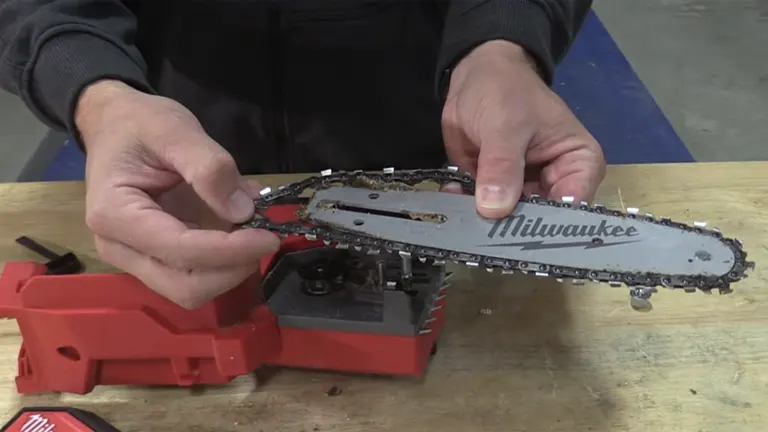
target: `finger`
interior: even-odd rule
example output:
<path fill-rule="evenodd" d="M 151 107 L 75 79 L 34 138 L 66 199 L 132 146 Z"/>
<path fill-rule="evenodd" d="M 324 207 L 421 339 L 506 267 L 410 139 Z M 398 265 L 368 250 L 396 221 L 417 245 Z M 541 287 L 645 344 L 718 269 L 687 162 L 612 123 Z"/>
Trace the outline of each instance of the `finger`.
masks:
<path fill-rule="evenodd" d="M 186 224 L 192 223 L 199 227 L 203 216 L 209 211 L 206 205 L 195 192 L 189 184 L 183 182 L 172 189 L 158 196 L 155 201 L 165 212 L 173 216 Z"/>
<path fill-rule="evenodd" d="M 554 200 L 558 200 L 564 197 L 572 197 L 578 202 L 583 201 L 590 202 L 594 197 L 594 192 L 588 186 L 588 181 L 583 176 L 575 175 L 571 175 L 563 178 L 551 188 L 548 197 Z"/>
<path fill-rule="evenodd" d="M 259 182 L 253 179 L 247 179 L 245 182 L 245 189 L 248 193 L 252 199 L 258 199 L 261 195 L 260 191 L 265 188 Z"/>
<path fill-rule="evenodd" d="M 178 268 L 199 268 L 229 266 L 252 265 L 265 255 L 276 252 L 279 247 L 279 238 L 268 231 L 255 229 L 240 229 L 229 232 L 218 230 L 192 230 L 164 211 L 142 191 L 127 187 L 120 187 L 114 192 L 101 198 L 100 206 L 88 208 L 86 223 L 93 232 L 107 238 L 124 243 L 132 248 Z"/>
<path fill-rule="evenodd" d="M 477 147 L 467 136 L 461 127 L 445 115 L 442 121 L 442 131 L 446 155 L 451 165 L 457 166 L 460 172 L 465 172 L 474 177 L 476 174 L 476 168 L 478 152 Z"/>
<path fill-rule="evenodd" d="M 102 260 L 132 275 L 158 294 L 183 307 L 190 309 L 197 308 L 221 294 L 235 287 L 259 270 L 258 265 L 223 267 L 202 270 L 196 269 L 178 269 L 167 266 L 159 260 L 142 254 L 123 244 L 96 235 L 96 248 Z"/>
<path fill-rule="evenodd" d="M 451 182 L 440 186 L 440 192 L 443 192 L 457 194 L 463 194 L 463 189 L 461 185 L 461 184 L 455 182 Z"/>
<path fill-rule="evenodd" d="M 253 200 L 232 156 L 217 143 L 205 134 L 196 131 L 192 131 L 181 136 L 177 143 L 167 144 L 167 149 L 163 156 L 218 216 L 233 223 L 243 222 L 252 216 L 255 210 Z"/>
<path fill-rule="evenodd" d="M 585 149 L 565 154 L 557 158 L 542 170 L 541 181 L 542 187 L 546 192 L 547 196 L 552 199 L 559 199 L 568 196 L 580 201 L 591 201 L 604 177 L 605 173 L 605 165 L 600 155 Z"/>
<path fill-rule="evenodd" d="M 518 140 L 512 142 L 497 140 L 482 142 L 478 163 L 476 200 L 477 210 L 482 216 L 493 219 L 501 218 L 510 214 L 521 194 L 524 176 L 526 142 Z"/>

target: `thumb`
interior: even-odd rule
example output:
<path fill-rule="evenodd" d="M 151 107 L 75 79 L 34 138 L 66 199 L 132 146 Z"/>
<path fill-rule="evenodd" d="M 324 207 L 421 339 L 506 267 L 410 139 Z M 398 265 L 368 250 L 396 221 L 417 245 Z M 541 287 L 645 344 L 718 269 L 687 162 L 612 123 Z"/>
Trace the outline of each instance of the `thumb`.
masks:
<path fill-rule="evenodd" d="M 193 132 L 181 138 L 178 145 L 168 146 L 168 152 L 165 156 L 174 168 L 195 191 L 206 204 L 220 217 L 232 223 L 242 223 L 252 216 L 255 210 L 254 203 L 247 184 L 240 174 L 233 158 L 226 150 L 204 133 Z"/>
<path fill-rule="evenodd" d="M 476 197 L 477 210 L 482 216 L 493 219 L 498 219 L 508 216 L 516 204 L 521 194 L 524 179 L 525 153 L 526 146 L 515 143 L 493 141 L 484 143 L 480 147 L 480 153 L 478 159 Z"/>

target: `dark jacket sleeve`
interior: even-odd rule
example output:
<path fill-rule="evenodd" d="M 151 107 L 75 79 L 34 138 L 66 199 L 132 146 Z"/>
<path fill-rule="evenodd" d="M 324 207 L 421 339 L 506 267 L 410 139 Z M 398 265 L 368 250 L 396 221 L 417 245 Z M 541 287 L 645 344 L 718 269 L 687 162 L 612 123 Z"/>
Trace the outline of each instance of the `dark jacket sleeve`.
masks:
<path fill-rule="evenodd" d="M 524 47 L 537 63 L 540 74 L 548 84 L 552 83 L 555 66 L 564 56 L 574 39 L 592 5 L 592 0 L 452 0 L 446 14 L 442 46 L 438 62 L 436 81 L 438 94 L 444 100 L 452 68 L 470 51 L 478 45 L 490 40 L 499 39 L 510 41 Z"/>
<path fill-rule="evenodd" d="M 38 119 L 53 129 L 75 133 L 73 117 L 76 102 L 82 89 L 90 83 L 104 78 L 119 79 L 142 90 L 150 91 L 145 75 L 146 66 L 134 43 L 136 28 L 135 18 L 123 2 L 116 0 L 3 0 L 0 4 L 0 88 L 19 96 Z"/>

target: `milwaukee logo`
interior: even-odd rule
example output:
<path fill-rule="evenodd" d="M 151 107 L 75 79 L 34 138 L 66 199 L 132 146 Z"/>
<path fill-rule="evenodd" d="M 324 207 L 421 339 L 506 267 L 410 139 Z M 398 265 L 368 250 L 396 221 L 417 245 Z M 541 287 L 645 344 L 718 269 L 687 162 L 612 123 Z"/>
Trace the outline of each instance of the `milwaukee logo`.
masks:
<path fill-rule="evenodd" d="M 47 418 L 39 414 L 30 414 L 27 420 L 21 427 L 20 432 L 56 432 L 56 426 L 54 423 L 50 423 Z"/>
<path fill-rule="evenodd" d="M 496 221 L 488 233 L 488 238 L 494 238 L 498 233 L 498 237 L 533 238 L 542 238 L 568 237 L 572 238 L 587 237 L 593 238 L 598 237 L 633 237 L 639 235 L 635 227 L 623 227 L 609 224 L 604 220 L 597 225 L 593 224 L 588 225 L 572 224 L 546 224 L 541 216 L 530 220 L 523 214 Z"/>
<path fill-rule="evenodd" d="M 526 242 L 520 242 L 486 245 L 487 246 L 519 246 L 525 250 L 582 247 L 586 249 L 591 249 L 636 242 L 640 240 L 629 239 L 640 235 L 635 227 L 624 227 L 610 224 L 604 220 L 597 224 L 566 224 L 546 223 L 542 217 L 529 218 L 521 214 L 496 221 L 487 234 L 487 238 L 506 238 L 531 239 Z M 588 240 L 575 242 L 545 242 L 544 239 L 554 239 L 557 238 L 565 239 L 572 238 L 580 238 Z M 603 240 L 616 237 L 617 241 L 609 242 Z M 617 240 L 623 238 L 627 240 Z"/>

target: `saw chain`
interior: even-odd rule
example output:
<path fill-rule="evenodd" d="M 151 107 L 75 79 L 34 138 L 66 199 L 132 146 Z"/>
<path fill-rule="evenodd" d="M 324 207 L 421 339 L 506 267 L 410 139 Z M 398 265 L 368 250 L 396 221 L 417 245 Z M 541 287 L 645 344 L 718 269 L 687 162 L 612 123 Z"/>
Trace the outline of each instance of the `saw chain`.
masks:
<path fill-rule="evenodd" d="M 282 237 L 293 235 L 303 236 L 310 240 L 323 240 L 326 245 L 333 245 L 338 248 L 352 248 L 376 253 L 384 251 L 418 259 L 423 262 L 430 261 L 437 265 L 442 265 L 449 261 L 471 267 L 483 267 L 490 272 L 497 270 L 508 274 L 517 271 L 556 278 L 561 282 L 567 280 L 575 284 L 582 284 L 589 281 L 629 287 L 634 298 L 646 299 L 659 287 L 695 292 L 699 291 L 709 293 L 716 289 L 721 294 L 731 293 L 730 285 L 747 277 L 746 271 L 755 267 L 754 263 L 746 260 L 747 255 L 738 239 L 725 238 L 719 230 L 706 228 L 705 224 L 697 223 L 690 225 L 673 221 L 668 218 L 657 218 L 650 214 L 641 214 L 637 209 L 619 210 L 607 208 L 602 205 L 575 201 L 568 197 L 558 200 L 546 199 L 536 195 L 522 196 L 519 201 L 532 204 L 578 210 L 591 213 L 636 219 L 717 239 L 732 250 L 735 258 L 729 273 L 714 276 L 702 275 L 697 276 L 641 272 L 621 273 L 599 268 L 581 268 L 507 259 L 434 248 L 393 241 L 312 222 L 300 214 L 298 220 L 282 223 L 273 221 L 263 216 L 262 212 L 271 206 L 300 199 L 306 191 L 325 189 L 336 186 L 356 187 L 374 190 L 402 190 L 414 189 L 416 185 L 427 182 L 443 185 L 450 183 L 460 184 L 466 194 L 475 194 L 475 181 L 468 173 L 461 173 L 454 167 L 439 169 L 394 170 L 390 168 L 379 172 L 355 171 L 324 171 L 319 175 L 273 189 L 265 188 L 255 203 L 257 211 L 255 217 L 240 227 L 268 230 Z"/>

